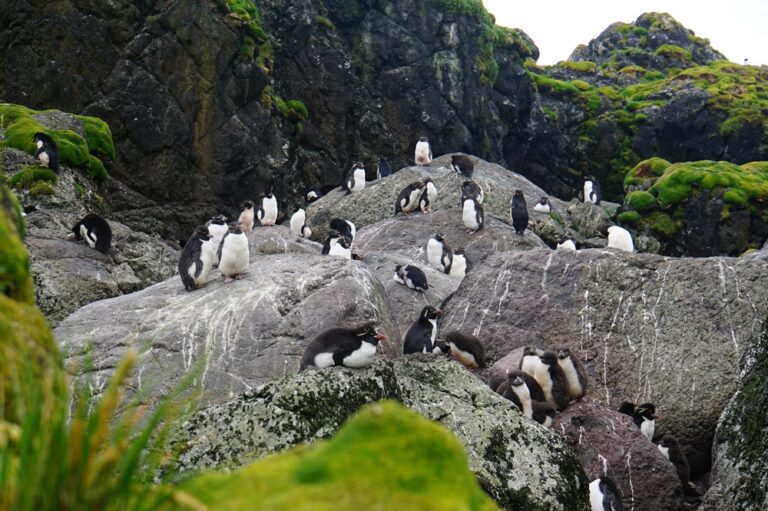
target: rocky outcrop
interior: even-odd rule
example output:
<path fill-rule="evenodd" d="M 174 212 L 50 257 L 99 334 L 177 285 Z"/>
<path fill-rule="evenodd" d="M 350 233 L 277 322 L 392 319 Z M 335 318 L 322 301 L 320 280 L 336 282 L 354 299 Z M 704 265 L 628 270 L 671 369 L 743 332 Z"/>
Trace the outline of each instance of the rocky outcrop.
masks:
<path fill-rule="evenodd" d="M 90 304 L 70 316 L 56 328 L 55 334 L 67 359 L 82 372 L 92 371 L 101 382 L 109 375 L 115 363 L 130 346 L 142 352 L 137 367 L 139 381 L 152 382 L 151 402 L 175 387 L 188 372 L 200 371 L 198 383 L 201 393 L 201 404 L 218 403 L 267 382 L 297 371 L 299 360 L 307 344 L 322 331 L 337 326 L 355 326 L 374 319 L 387 337 L 382 350 L 391 358 L 402 352 L 399 331 L 392 318 L 381 285 L 361 263 L 334 257 L 302 254 L 276 255 L 252 254 L 250 271 L 244 279 L 226 285 L 215 270 L 206 286 L 193 292 L 185 292 L 178 276 L 136 293 Z M 84 357 L 89 359 L 92 367 L 84 367 Z"/>
<path fill-rule="evenodd" d="M 370 405 L 351 418 L 329 441 L 319 442 L 311 447 L 273 456 L 232 473 L 210 473 L 190 478 L 183 483 L 183 490 L 207 508 L 222 511 L 247 509 L 282 511 L 323 507 L 343 511 L 370 509 L 385 505 L 390 509 L 408 510 L 437 508 L 446 510 L 471 509 L 481 511 L 490 511 L 499 509 L 481 489 L 471 473 L 461 444 L 444 428 L 391 401 Z M 351 485 L 355 488 L 354 493 L 348 490 Z M 432 478 L 426 474 L 441 474 Z"/>
<path fill-rule="evenodd" d="M 674 259 L 644 254 L 631 254 L 607 250 L 559 251 L 533 250 L 521 253 L 509 252 L 490 255 L 468 275 L 448 304 L 441 326 L 443 330 L 463 329 L 483 339 L 488 357 L 498 360 L 517 347 L 533 344 L 549 348 L 564 346 L 580 349 L 595 364 L 590 379 L 590 398 L 615 409 L 621 401 L 656 402 L 663 418 L 657 429 L 672 432 L 684 447 L 696 476 L 709 466 L 709 448 L 718 418 L 737 386 L 738 361 L 746 348 L 746 341 L 761 329 L 768 309 L 768 292 L 763 284 L 768 276 L 768 266 L 763 262 L 723 258 L 699 259 Z"/>
<path fill-rule="evenodd" d="M 234 400 L 202 411 L 191 417 L 177 438 L 177 444 L 183 451 L 178 468 L 185 470 L 214 466 L 232 467 L 297 444 L 330 436 L 364 404 L 386 398 L 393 398 L 453 431 L 464 446 L 472 469 L 483 488 L 505 509 L 584 509 L 587 501 L 586 479 L 573 453 L 556 434 L 526 419 L 507 401 L 495 394 L 480 380 L 451 359 L 429 355 L 415 355 L 391 361 L 381 360 L 363 371 L 338 368 L 303 372 L 248 392 Z"/>
<path fill-rule="evenodd" d="M 682 488 L 674 467 L 660 452 L 656 446 L 645 438 L 630 417 L 589 401 L 582 401 L 572 404 L 555 418 L 553 429 L 562 435 L 577 454 L 590 481 L 607 474 L 618 484 L 625 509 L 656 511 L 679 511 L 682 504 Z"/>
<path fill-rule="evenodd" d="M 750 511 L 768 508 L 768 496 L 763 488 L 768 477 L 768 470 L 765 463 L 765 454 L 768 450 L 768 434 L 765 427 L 768 414 L 768 331 L 768 324 L 761 333 L 751 339 L 741 361 L 738 388 L 724 411 L 717 428 L 713 448 L 713 485 L 707 497 L 707 509 L 718 510 Z"/>

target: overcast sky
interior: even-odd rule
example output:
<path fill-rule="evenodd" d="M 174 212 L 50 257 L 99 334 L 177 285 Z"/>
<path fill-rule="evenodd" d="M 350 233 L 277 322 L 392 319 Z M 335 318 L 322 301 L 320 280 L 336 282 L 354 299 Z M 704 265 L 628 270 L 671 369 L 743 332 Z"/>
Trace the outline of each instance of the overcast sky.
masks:
<path fill-rule="evenodd" d="M 510 0 L 482 0 L 487 10 L 495 15 L 497 24 L 522 29 L 531 37 L 540 50 L 539 64 L 551 64 L 567 59 L 578 44 L 586 44 L 614 22 L 620 21 L 630 23 L 646 12 L 667 12 L 698 36 L 709 39 L 713 48 L 719 51 L 733 62 L 742 63 L 747 57 L 751 65 L 768 65 L 768 0 L 665 0 L 637 0 L 633 1 L 611 0 L 548 0 L 529 2 Z"/>

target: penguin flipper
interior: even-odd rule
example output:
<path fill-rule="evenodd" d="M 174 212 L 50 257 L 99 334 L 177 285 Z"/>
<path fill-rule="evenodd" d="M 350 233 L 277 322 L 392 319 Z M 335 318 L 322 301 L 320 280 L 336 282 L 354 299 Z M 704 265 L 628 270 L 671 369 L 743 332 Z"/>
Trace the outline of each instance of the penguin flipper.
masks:
<path fill-rule="evenodd" d="M 229 232 L 226 232 L 222 238 L 222 239 L 217 250 L 217 258 L 220 262 L 221 261 L 222 255 L 222 250 L 224 245 L 224 241 L 229 234 Z"/>

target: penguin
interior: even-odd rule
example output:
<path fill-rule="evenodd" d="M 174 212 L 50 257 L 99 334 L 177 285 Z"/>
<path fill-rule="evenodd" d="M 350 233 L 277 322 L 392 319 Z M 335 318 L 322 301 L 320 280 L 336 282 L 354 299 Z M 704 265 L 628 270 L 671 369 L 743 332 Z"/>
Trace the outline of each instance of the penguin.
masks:
<path fill-rule="evenodd" d="M 425 178 L 423 182 L 423 191 L 421 195 L 419 202 L 419 207 L 423 213 L 427 213 L 431 212 L 431 205 L 435 204 L 437 197 L 437 190 L 435 184 L 431 178 Z"/>
<path fill-rule="evenodd" d="M 572 240 L 567 238 L 562 238 L 557 241 L 556 250 L 567 250 L 576 251 L 577 247 L 576 243 Z"/>
<path fill-rule="evenodd" d="M 225 278 L 225 283 L 231 282 L 235 279 L 242 278 L 249 268 L 249 243 L 247 237 L 239 228 L 236 223 L 229 226 L 229 231 L 224 235 L 218 248 L 218 258 L 219 270 Z"/>
<path fill-rule="evenodd" d="M 459 248 L 454 251 L 451 258 L 449 274 L 452 276 L 458 277 L 463 279 L 472 266 L 466 256 L 464 248 Z"/>
<path fill-rule="evenodd" d="M 470 198 L 464 201 L 463 208 L 462 218 L 468 234 L 473 234 L 482 229 L 484 221 L 484 212 L 482 206 L 477 201 L 477 199 Z"/>
<path fill-rule="evenodd" d="M 640 429 L 642 434 L 650 441 L 652 441 L 655 432 L 656 408 L 654 404 L 650 403 L 645 403 L 638 406 L 634 409 L 633 418 L 634 422 Z"/>
<path fill-rule="evenodd" d="M 341 234 L 336 231 L 332 231 L 328 238 L 327 238 L 322 250 L 322 255 L 339 256 L 351 260 L 352 256 L 351 247 L 352 243 L 350 238 Z"/>
<path fill-rule="evenodd" d="M 469 157 L 462 155 L 453 155 L 451 159 L 451 166 L 453 170 L 457 172 L 466 178 L 471 179 L 474 171 L 474 165 L 472 161 Z"/>
<path fill-rule="evenodd" d="M 546 372 L 538 371 L 534 376 L 541 386 L 545 396 L 546 401 L 554 405 L 558 411 L 562 411 L 566 409 L 570 401 L 570 397 L 568 391 L 568 383 L 563 369 L 559 366 L 557 355 L 554 351 L 545 351 L 540 357 L 540 361 L 546 368 Z"/>
<path fill-rule="evenodd" d="M 277 200 L 273 193 L 272 188 L 270 188 L 269 192 L 261 199 L 259 208 L 257 213 L 257 217 L 261 225 L 268 226 L 274 226 L 277 219 L 278 211 L 278 205 Z"/>
<path fill-rule="evenodd" d="M 59 169 L 59 158 L 58 147 L 53 138 L 46 134 L 41 132 L 37 132 L 33 135 L 33 139 L 37 147 L 34 157 L 38 160 L 41 166 L 46 167 L 58 173 Z"/>
<path fill-rule="evenodd" d="M 247 200 L 242 203 L 241 207 L 243 210 L 240 215 L 238 220 L 238 224 L 243 232 L 247 233 L 252 231 L 254 224 L 254 208 L 255 206 L 253 202 L 249 200 Z"/>
<path fill-rule="evenodd" d="M 527 387 L 532 400 L 535 401 L 545 401 L 544 393 L 536 379 L 531 375 L 521 370 L 513 370 L 507 370 L 507 378 L 497 387 L 496 392 L 501 395 L 505 393 L 509 387 L 509 380 L 519 374 L 523 379 Z"/>
<path fill-rule="evenodd" d="M 420 207 L 420 200 L 423 193 L 424 187 L 423 183 L 419 181 L 415 181 L 406 186 L 398 195 L 395 206 L 395 215 L 401 212 L 407 215 Z"/>
<path fill-rule="evenodd" d="M 391 169 L 389 164 L 387 160 L 383 157 L 379 157 L 377 167 L 376 175 L 378 180 L 391 174 Z"/>
<path fill-rule="evenodd" d="M 473 180 L 467 180 L 462 183 L 461 192 L 461 205 L 463 208 L 464 201 L 468 199 L 472 198 L 476 199 L 479 204 L 483 204 L 483 199 L 484 197 L 482 188 Z"/>
<path fill-rule="evenodd" d="M 112 231 L 110 226 L 106 220 L 95 214 L 92 213 L 87 215 L 80 220 L 73 226 L 72 231 L 76 240 L 85 239 L 89 246 L 105 254 L 107 254 L 111 247 L 112 235 Z"/>
<path fill-rule="evenodd" d="M 432 354 L 439 354 L 450 355 L 450 345 L 443 340 L 437 339 L 434 344 Z"/>
<path fill-rule="evenodd" d="M 206 226 L 202 225 L 197 227 L 185 245 L 180 254 L 178 264 L 179 275 L 186 291 L 192 291 L 206 282 L 214 263 L 218 247 L 214 243 L 213 239 Z"/>
<path fill-rule="evenodd" d="M 568 388 L 569 395 L 571 400 L 580 400 L 586 394 L 588 378 L 584 367 L 581 361 L 578 357 L 574 357 L 568 348 L 561 348 L 558 352 L 558 362 L 560 366 L 565 374 Z"/>
<path fill-rule="evenodd" d="M 333 328 L 322 333 L 313 339 L 304 351 L 300 363 L 300 371 L 311 368 L 322 368 L 341 365 L 352 368 L 363 368 L 373 364 L 379 342 L 386 339 L 384 335 L 377 332 L 372 324 L 367 324 L 356 328 Z"/>
<path fill-rule="evenodd" d="M 451 249 L 440 233 L 436 233 L 433 237 L 429 239 L 427 246 L 427 256 L 429 264 L 433 267 L 445 273 L 449 273 L 451 265 L 452 257 Z"/>
<path fill-rule="evenodd" d="M 427 166 L 431 164 L 432 158 L 432 153 L 430 145 L 427 137 L 420 137 L 420 138 L 416 145 L 415 150 L 415 164 L 421 166 Z"/>
<path fill-rule="evenodd" d="M 550 206 L 548 197 L 544 196 L 538 201 L 534 207 L 534 212 L 546 214 L 549 214 L 551 210 L 551 206 Z"/>
<path fill-rule="evenodd" d="M 226 216 L 220 214 L 213 217 L 207 222 L 207 228 L 209 233 L 216 248 L 216 252 L 214 260 L 214 266 L 217 266 L 219 261 L 218 256 L 218 249 L 222 239 L 228 233 L 229 229 Z"/>
<path fill-rule="evenodd" d="M 306 194 L 305 199 L 306 203 L 309 204 L 318 200 L 322 195 L 322 194 L 319 189 L 315 188 L 309 190 Z"/>
<path fill-rule="evenodd" d="M 665 434 L 662 438 L 658 448 L 661 452 L 675 467 L 684 491 L 688 489 L 690 478 L 690 467 L 687 458 L 683 452 L 676 438 L 670 434 Z"/>
<path fill-rule="evenodd" d="M 629 402 L 622 402 L 617 412 L 627 415 L 631 417 L 633 417 L 635 409 L 635 405 L 633 403 Z"/>
<path fill-rule="evenodd" d="M 445 342 L 449 344 L 451 356 L 469 369 L 486 368 L 485 355 L 485 351 L 482 343 L 477 337 L 457 331 L 453 331 L 444 336 Z"/>
<path fill-rule="evenodd" d="M 518 235 L 523 235 L 528 225 L 529 219 L 526 202 L 523 194 L 521 190 L 516 190 L 511 202 L 511 218 L 513 227 Z"/>
<path fill-rule="evenodd" d="M 540 356 L 545 352 L 538 348 L 531 346 L 526 346 L 523 351 L 523 355 L 520 360 L 519 367 L 520 370 L 534 377 L 536 377 L 537 372 L 542 371 L 546 371 L 546 367 L 541 364 Z"/>
<path fill-rule="evenodd" d="M 557 411 L 553 405 L 544 401 L 532 401 L 533 416 L 533 420 L 545 427 L 550 428 L 554 421 Z"/>
<path fill-rule="evenodd" d="M 596 205 L 600 205 L 601 200 L 601 196 L 600 187 L 596 179 L 592 176 L 584 176 L 583 189 L 583 202 L 589 202 Z"/>
<path fill-rule="evenodd" d="M 361 162 L 355 162 L 346 176 L 343 187 L 347 194 L 359 192 L 365 188 L 365 168 Z"/>
<path fill-rule="evenodd" d="M 354 242 L 355 237 L 356 233 L 356 229 L 355 225 L 351 222 L 340 218 L 335 218 L 330 221 L 329 226 L 332 231 L 334 230 L 338 232 L 342 235 L 350 239 L 350 242 Z"/>
<path fill-rule="evenodd" d="M 293 235 L 300 237 L 309 238 L 312 233 L 311 229 L 306 225 L 306 214 L 304 208 L 300 208 L 291 216 L 290 223 L 290 230 Z"/>
<path fill-rule="evenodd" d="M 589 487 L 591 511 L 624 511 L 621 493 L 613 480 L 607 477 L 603 476 L 591 482 Z"/>
<path fill-rule="evenodd" d="M 507 385 L 503 385 L 504 389 L 500 394 L 507 399 L 513 402 L 518 409 L 529 419 L 533 419 L 532 401 L 530 391 L 524 379 L 525 372 L 515 370 L 508 373 Z"/>
<path fill-rule="evenodd" d="M 443 311 L 430 306 L 425 306 L 422 310 L 418 319 L 409 328 L 405 335 L 403 347 L 404 354 L 421 353 L 432 353 L 437 333 L 437 318 L 441 316 Z M 450 344 L 447 339 L 446 343 Z"/>
<path fill-rule="evenodd" d="M 607 248 L 613 248 L 630 252 L 634 252 L 634 246 L 631 234 L 625 229 L 621 227 L 613 225 L 606 225 L 601 226 L 601 233 L 608 238 Z"/>
<path fill-rule="evenodd" d="M 428 288 L 427 278 L 424 272 L 416 266 L 412 265 L 397 265 L 395 268 L 394 280 L 397 282 L 417 291 L 426 291 Z"/>

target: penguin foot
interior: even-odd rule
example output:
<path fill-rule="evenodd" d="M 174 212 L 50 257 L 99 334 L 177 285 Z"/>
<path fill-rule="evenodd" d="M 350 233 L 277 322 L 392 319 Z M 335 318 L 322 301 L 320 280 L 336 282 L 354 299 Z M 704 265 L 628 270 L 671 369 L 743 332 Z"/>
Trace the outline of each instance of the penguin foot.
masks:
<path fill-rule="evenodd" d="M 239 280 L 245 278 L 246 273 L 241 273 L 243 274 L 238 274 L 234 276 L 234 280 L 235 279 Z"/>
<path fill-rule="evenodd" d="M 236 279 L 229 277 L 225 277 L 224 283 L 227 284 L 232 282 Z"/>

